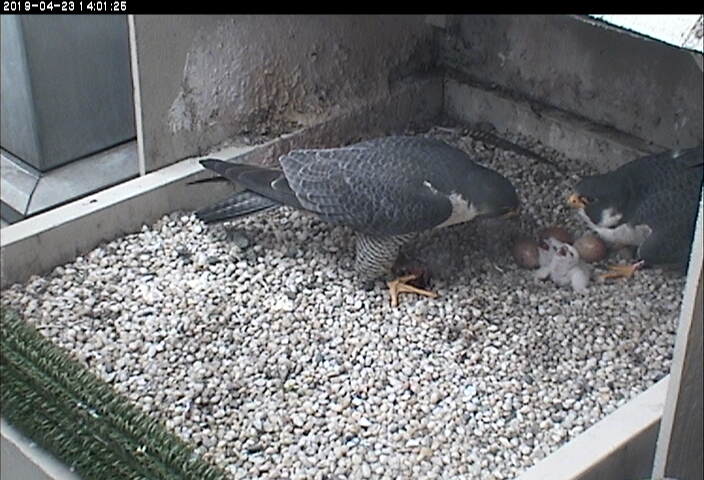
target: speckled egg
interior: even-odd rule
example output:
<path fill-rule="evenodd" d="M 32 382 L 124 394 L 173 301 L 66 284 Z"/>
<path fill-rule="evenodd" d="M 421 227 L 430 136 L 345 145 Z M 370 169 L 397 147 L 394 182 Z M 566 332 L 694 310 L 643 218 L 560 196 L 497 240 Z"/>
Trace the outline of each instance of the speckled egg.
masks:
<path fill-rule="evenodd" d="M 516 241 L 512 248 L 512 254 L 515 261 L 520 267 L 530 269 L 537 268 L 539 265 L 538 258 L 538 243 L 533 239 L 522 237 Z"/>
<path fill-rule="evenodd" d="M 590 263 L 597 262 L 605 258 L 607 254 L 607 248 L 604 242 L 597 236 L 593 234 L 586 234 L 575 241 L 574 246 L 583 260 Z"/>

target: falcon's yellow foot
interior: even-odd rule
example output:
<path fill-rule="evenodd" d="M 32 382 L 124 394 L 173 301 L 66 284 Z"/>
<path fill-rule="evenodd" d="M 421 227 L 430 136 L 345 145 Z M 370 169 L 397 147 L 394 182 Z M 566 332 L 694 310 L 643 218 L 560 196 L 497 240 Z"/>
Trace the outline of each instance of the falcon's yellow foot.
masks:
<path fill-rule="evenodd" d="M 640 261 L 633 264 L 621 265 L 614 265 L 608 266 L 609 272 L 600 275 L 600 279 L 623 278 L 628 278 L 632 277 L 636 270 L 637 270 L 643 265 L 643 261 Z"/>
<path fill-rule="evenodd" d="M 417 279 L 419 275 L 415 274 L 410 274 L 398 278 L 392 281 L 387 282 L 389 289 L 390 298 L 392 307 L 398 306 L 398 297 L 400 293 L 414 293 L 431 298 L 437 298 L 439 294 L 428 290 L 418 288 L 408 284 L 407 282 Z"/>

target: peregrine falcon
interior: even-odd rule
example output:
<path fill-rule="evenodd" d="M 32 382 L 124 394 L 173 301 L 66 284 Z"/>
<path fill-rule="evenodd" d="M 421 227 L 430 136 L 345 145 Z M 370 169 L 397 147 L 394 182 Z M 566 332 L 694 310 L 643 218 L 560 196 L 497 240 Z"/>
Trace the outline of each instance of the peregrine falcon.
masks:
<path fill-rule="evenodd" d="M 698 146 L 690 149 L 665 152 L 636 159 L 608 173 L 583 178 L 575 187 L 575 192 L 569 196 L 568 203 L 578 210 L 579 216 L 605 241 L 613 245 L 637 247 L 636 253 L 639 261 L 631 265 L 609 267 L 611 272 L 601 276 L 605 278 L 630 277 L 641 265 L 670 266 L 684 271 L 688 263 L 702 185 L 704 158 L 704 146 Z"/>
<path fill-rule="evenodd" d="M 391 136 L 361 142 L 341 148 L 293 150 L 279 159 L 281 168 L 267 168 L 212 159 L 201 160 L 202 165 L 246 189 L 243 195 L 219 205 L 196 212 L 197 217 L 208 223 L 250 212 L 283 204 L 308 212 L 329 223 L 347 226 L 356 232 L 355 270 L 364 282 L 376 280 L 390 271 L 403 244 L 411 239 L 415 233 L 468 221 L 481 216 L 495 217 L 514 215 L 518 207 L 518 197 L 512 184 L 500 174 L 476 163 L 463 151 L 436 139 L 417 136 Z M 434 298 L 436 293 L 409 285 L 418 275 L 406 275 L 388 283 L 392 305 L 397 306 L 399 292 L 411 292 Z"/>

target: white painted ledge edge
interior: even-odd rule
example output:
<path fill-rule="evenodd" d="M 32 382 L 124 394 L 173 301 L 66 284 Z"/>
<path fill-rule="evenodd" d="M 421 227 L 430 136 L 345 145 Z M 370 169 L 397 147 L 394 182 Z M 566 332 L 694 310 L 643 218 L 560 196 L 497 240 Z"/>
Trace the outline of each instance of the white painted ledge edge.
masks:
<path fill-rule="evenodd" d="M 37 215 L 7 227 L 0 232 L 0 246 L 4 247 L 22 239 L 62 225 L 66 220 L 92 214 L 110 207 L 115 204 L 164 186 L 165 185 L 191 176 L 203 170 L 197 161 L 207 156 L 190 158 L 128 181 L 119 184 L 52 210 L 44 214 Z M 219 158 L 224 159 L 238 156 L 257 148 L 253 147 L 234 147 L 213 153 L 206 158 Z"/>
<path fill-rule="evenodd" d="M 196 178 L 197 174 L 206 171 L 197 161 L 203 157 L 188 159 L 90 195 L 76 201 L 0 229 L 1 288 L 5 288 L 16 282 L 25 280 L 31 274 L 42 274 L 54 267 L 72 260 L 78 255 L 93 248 L 102 240 L 108 241 L 139 229 L 140 224 L 151 222 L 163 213 L 183 209 L 201 208 L 213 200 L 210 195 L 204 197 L 202 188 L 185 189 L 185 183 Z M 244 155 L 262 146 L 232 147 L 215 152 L 207 157 L 227 159 Z M 224 184 L 209 184 L 209 192 L 218 188 L 223 194 L 229 190 Z M 184 192 L 193 191 L 192 196 L 184 196 Z"/>
<path fill-rule="evenodd" d="M 520 476 L 517 480 L 564 480 L 577 479 L 628 443 L 632 439 L 661 419 L 666 397 L 669 374 L 651 387 L 548 456 Z M 45 479 L 78 480 L 77 476 L 53 457 L 41 449 L 35 446 L 25 437 L 2 419 L 0 423 L 3 446 L 3 456 L 13 455 L 12 464 L 14 469 L 19 464 L 30 470 L 35 467 L 46 473 Z M 3 464 L 11 459 L 4 457 Z"/>
<path fill-rule="evenodd" d="M 3 418 L 0 421 L 0 458 L 0 477 L 4 480 L 80 480 L 79 476 L 50 454 L 26 437 Z"/>
<path fill-rule="evenodd" d="M 578 479 L 627 444 L 634 438 L 661 419 L 665 403 L 670 375 L 669 374 L 655 384 L 555 451 L 518 477 L 517 480 L 567 480 Z"/>

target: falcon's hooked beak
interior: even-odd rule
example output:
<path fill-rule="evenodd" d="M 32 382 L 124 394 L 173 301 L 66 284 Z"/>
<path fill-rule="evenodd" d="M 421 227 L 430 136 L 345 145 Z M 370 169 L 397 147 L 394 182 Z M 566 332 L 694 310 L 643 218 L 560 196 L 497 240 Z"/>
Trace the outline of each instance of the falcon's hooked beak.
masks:
<path fill-rule="evenodd" d="M 574 193 L 568 197 L 567 201 L 568 205 L 574 208 L 582 209 L 586 207 L 587 203 L 588 203 L 585 198 L 580 196 L 575 193 Z"/>

